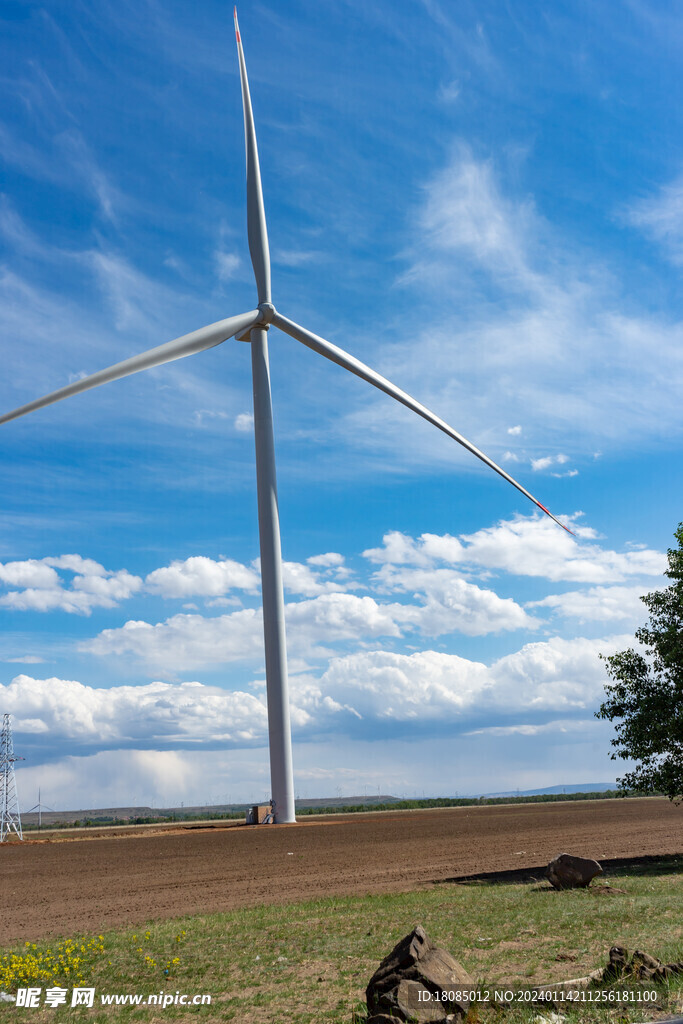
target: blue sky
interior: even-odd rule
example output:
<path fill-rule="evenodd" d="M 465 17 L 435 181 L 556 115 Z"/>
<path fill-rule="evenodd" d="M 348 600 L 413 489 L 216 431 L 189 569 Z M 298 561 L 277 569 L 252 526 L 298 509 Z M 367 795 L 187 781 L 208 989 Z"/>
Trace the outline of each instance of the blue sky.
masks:
<path fill-rule="evenodd" d="M 609 758 L 610 724 L 594 720 L 606 676 L 597 655 L 626 647 L 645 612 L 638 596 L 661 585 L 667 547 L 681 517 L 683 175 L 680 51 L 683 17 L 673 3 L 479 3 L 301 0 L 240 4 L 239 14 L 257 125 L 277 309 L 385 373 L 488 453 L 577 532 L 573 540 L 494 474 L 403 407 L 274 330 L 269 335 L 287 593 L 296 794 L 306 797 L 341 793 L 452 794 L 613 780 L 620 770 Z M 248 346 L 233 340 L 213 350 L 57 404 L 0 429 L 0 709 L 13 713 L 22 803 L 61 807 L 260 799 L 269 793 Z M 215 2 L 6 2 L 0 13 L 0 283 L 1 409 L 8 410 L 80 376 L 256 304 L 246 240 L 243 125 L 231 8 Z"/>

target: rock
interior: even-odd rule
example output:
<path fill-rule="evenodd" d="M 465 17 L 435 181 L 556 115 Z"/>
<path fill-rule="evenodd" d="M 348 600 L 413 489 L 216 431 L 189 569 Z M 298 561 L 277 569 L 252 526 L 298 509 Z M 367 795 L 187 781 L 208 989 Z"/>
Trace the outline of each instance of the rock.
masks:
<path fill-rule="evenodd" d="M 382 1013 L 373 1016 L 367 1019 L 366 1024 L 402 1024 L 399 1018 Z"/>
<path fill-rule="evenodd" d="M 634 977 L 641 981 L 652 980 L 656 982 L 663 981 L 674 975 L 683 974 L 683 962 L 665 964 L 657 958 L 637 949 L 633 955 L 629 968 Z"/>
<path fill-rule="evenodd" d="M 606 982 L 617 979 L 623 975 L 627 969 L 628 965 L 628 952 L 626 948 L 614 945 L 609 951 L 609 962 L 603 973 L 602 980 Z"/>
<path fill-rule="evenodd" d="M 366 998 L 371 1021 L 375 1024 L 383 1024 L 384 1019 L 392 1021 L 444 1022 L 464 1017 L 469 1007 L 467 992 L 476 986 L 463 967 L 445 950 L 436 947 L 428 937 L 422 927 L 418 926 L 400 941 L 380 965 L 368 984 Z"/>
<path fill-rule="evenodd" d="M 662 977 L 666 977 L 668 973 L 660 960 L 640 950 L 636 950 L 633 954 L 629 968 L 630 972 L 639 980 L 645 981 L 651 979 L 655 976 Z"/>
<path fill-rule="evenodd" d="M 597 861 L 570 855 L 566 853 L 562 853 L 548 864 L 545 875 L 554 887 L 559 890 L 580 887 L 587 887 L 595 876 L 603 874 L 601 866 Z"/>

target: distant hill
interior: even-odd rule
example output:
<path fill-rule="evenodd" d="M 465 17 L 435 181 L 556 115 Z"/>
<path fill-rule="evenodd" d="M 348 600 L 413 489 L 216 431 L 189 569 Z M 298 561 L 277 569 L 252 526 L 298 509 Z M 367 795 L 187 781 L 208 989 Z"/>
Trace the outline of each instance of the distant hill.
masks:
<path fill-rule="evenodd" d="M 161 808 L 146 806 L 133 806 L 113 808 L 98 808 L 58 811 L 42 811 L 42 827 L 54 825 L 72 824 L 76 822 L 101 824 L 124 823 L 150 819 L 210 818 L 216 816 L 243 815 L 249 805 L 241 803 L 218 805 L 199 805 Z M 358 796 L 303 799 L 296 801 L 296 808 L 322 808 L 395 803 L 399 801 L 397 797 L 379 794 L 370 796 Z M 38 812 L 22 812 L 22 822 L 26 825 L 38 825 Z"/>
<path fill-rule="evenodd" d="M 200 805 L 160 808 L 145 806 L 137 806 L 59 811 L 43 811 L 42 818 L 42 827 L 80 824 L 100 825 L 138 823 L 148 821 L 195 819 L 205 819 L 243 816 L 248 804 L 225 804 L 221 805 Z M 372 795 L 302 799 L 295 802 L 298 811 L 322 809 L 383 806 L 405 803 L 404 799 L 396 796 L 376 794 Z M 598 793 L 616 789 L 616 783 L 587 783 L 534 789 L 478 794 L 463 799 L 508 799 L 583 793 Z M 23 812 L 21 821 L 27 826 L 38 825 L 38 812 Z M 433 805 L 433 799 L 454 800 L 448 797 L 430 798 L 427 802 Z M 422 804 L 421 800 L 414 799 L 411 804 Z"/>
<path fill-rule="evenodd" d="M 598 783 L 572 784 L 526 790 L 518 790 L 490 793 L 482 794 L 486 797 L 503 797 L 526 796 L 538 795 L 589 792 L 591 793 L 617 789 L 617 783 L 615 781 L 608 783 Z"/>

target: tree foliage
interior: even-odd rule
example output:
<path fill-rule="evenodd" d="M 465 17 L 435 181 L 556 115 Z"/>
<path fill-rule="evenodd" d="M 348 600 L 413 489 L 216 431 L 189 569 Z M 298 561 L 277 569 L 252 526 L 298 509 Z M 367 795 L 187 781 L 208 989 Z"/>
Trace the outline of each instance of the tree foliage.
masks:
<path fill-rule="evenodd" d="M 649 623 L 636 631 L 635 636 L 644 649 L 644 653 L 631 649 L 604 658 L 612 683 L 605 686 L 607 697 L 595 717 L 616 721 L 616 738 L 611 741 L 616 750 L 611 756 L 635 761 L 637 766 L 618 781 L 622 788 L 663 793 L 677 802 L 683 799 L 683 522 L 674 533 L 679 547 L 668 550 L 668 568 L 664 574 L 674 582 L 668 587 L 641 597 L 649 612 Z"/>

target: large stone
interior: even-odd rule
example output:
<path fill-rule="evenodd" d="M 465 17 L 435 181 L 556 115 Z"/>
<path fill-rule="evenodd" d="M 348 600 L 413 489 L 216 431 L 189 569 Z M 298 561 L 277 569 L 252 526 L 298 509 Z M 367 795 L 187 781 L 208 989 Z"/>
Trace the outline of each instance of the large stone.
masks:
<path fill-rule="evenodd" d="M 566 853 L 562 853 L 548 864 L 545 875 L 554 887 L 559 890 L 581 887 L 587 887 L 595 876 L 603 874 L 603 870 L 600 864 L 595 860 L 573 856 Z"/>
<path fill-rule="evenodd" d="M 382 962 L 368 984 L 366 996 L 370 1019 L 375 1015 L 381 1020 L 381 1014 L 400 1021 L 441 1022 L 465 1017 L 469 1006 L 468 992 L 476 986 L 463 967 L 445 950 L 436 947 L 428 937 L 422 927 L 418 926 L 400 941 Z"/>
<path fill-rule="evenodd" d="M 609 962 L 603 973 L 602 980 L 608 982 L 621 977 L 627 969 L 628 965 L 628 952 L 626 948 L 616 945 L 609 949 Z"/>

